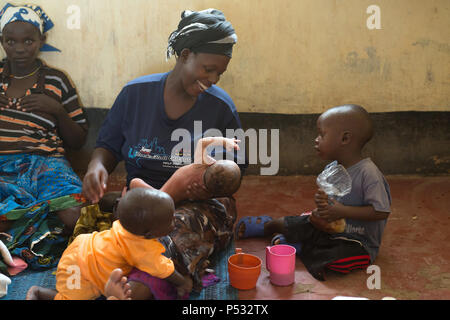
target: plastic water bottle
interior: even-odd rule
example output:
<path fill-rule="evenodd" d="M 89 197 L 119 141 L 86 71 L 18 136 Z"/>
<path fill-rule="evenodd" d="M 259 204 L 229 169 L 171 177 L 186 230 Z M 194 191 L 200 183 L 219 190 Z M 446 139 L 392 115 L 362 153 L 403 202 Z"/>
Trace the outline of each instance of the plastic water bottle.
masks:
<path fill-rule="evenodd" d="M 317 184 L 328 196 L 329 200 L 329 204 L 332 205 L 333 203 L 330 199 L 336 199 L 337 197 L 341 197 L 351 192 L 352 184 L 352 180 L 346 169 L 341 165 L 337 164 L 332 166 L 327 167 L 317 178 Z M 341 233 L 345 231 L 346 225 L 346 220 L 342 218 L 328 223 L 328 226 L 333 233 Z"/>
<path fill-rule="evenodd" d="M 352 184 L 352 180 L 346 169 L 340 164 L 336 164 L 327 168 L 318 176 L 316 181 L 318 186 L 330 197 L 341 197 L 351 192 Z"/>

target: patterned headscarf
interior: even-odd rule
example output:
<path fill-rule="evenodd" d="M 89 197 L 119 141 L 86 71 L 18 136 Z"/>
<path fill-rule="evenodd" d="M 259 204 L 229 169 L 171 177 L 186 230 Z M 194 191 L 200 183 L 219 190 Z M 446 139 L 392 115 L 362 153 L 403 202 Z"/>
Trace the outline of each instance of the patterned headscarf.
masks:
<path fill-rule="evenodd" d="M 195 52 L 209 53 L 226 55 L 231 58 L 233 46 L 237 41 L 237 37 L 231 23 L 227 21 L 223 13 L 216 9 L 208 9 L 199 12 L 187 10 L 183 11 L 181 15 L 181 20 L 178 26 L 178 29 L 171 33 L 169 40 L 167 51 L 167 60 L 176 53 L 178 56 L 185 47 Z"/>
<path fill-rule="evenodd" d="M 22 6 L 15 6 L 9 3 L 7 3 L 0 12 L 0 35 L 1 35 L 5 26 L 12 22 L 19 21 L 27 22 L 33 25 L 38 28 L 42 35 L 51 29 L 54 25 L 50 18 L 44 12 L 41 7 L 34 5 L 26 4 Z M 44 44 L 40 51 L 61 51 L 54 47 L 47 44 Z"/>

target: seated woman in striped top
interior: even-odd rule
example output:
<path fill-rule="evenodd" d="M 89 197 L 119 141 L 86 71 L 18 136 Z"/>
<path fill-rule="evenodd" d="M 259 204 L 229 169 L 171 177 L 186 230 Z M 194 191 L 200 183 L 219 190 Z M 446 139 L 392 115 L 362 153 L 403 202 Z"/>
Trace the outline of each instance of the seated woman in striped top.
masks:
<path fill-rule="evenodd" d="M 58 255 L 53 248 L 64 249 L 65 232 L 71 234 L 79 216 L 81 201 L 80 195 L 82 183 L 66 159 L 64 147 L 71 148 L 80 148 L 85 142 L 88 128 L 85 114 L 80 106 L 76 89 L 64 73 L 46 65 L 38 57 L 40 51 L 53 51 L 58 50 L 44 43 L 46 39 L 45 33 L 54 25 L 40 7 L 28 5 L 19 8 L 8 3 L 0 12 L 0 21 L 1 43 L 7 56 L 0 63 L 0 240 L 4 241 L 11 253 L 21 256 L 33 267 L 49 267 L 57 264 Z"/>

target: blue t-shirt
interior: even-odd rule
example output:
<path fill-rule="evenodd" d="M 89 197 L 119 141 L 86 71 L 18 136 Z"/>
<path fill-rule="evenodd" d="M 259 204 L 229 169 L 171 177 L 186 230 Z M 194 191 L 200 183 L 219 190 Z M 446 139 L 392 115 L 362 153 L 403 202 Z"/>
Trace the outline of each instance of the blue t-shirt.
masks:
<path fill-rule="evenodd" d="M 235 106 L 232 100 L 225 91 L 214 85 L 201 94 L 192 108 L 178 119 L 174 120 L 169 119 L 165 111 L 164 101 L 163 97 L 165 82 L 169 73 L 163 74 L 154 74 L 138 78 L 128 83 L 121 91 L 106 118 L 99 132 L 96 147 L 104 148 L 112 152 L 118 161 L 124 160 L 127 173 L 127 186 L 132 179 L 137 177 L 142 179 L 154 187 L 159 189 L 179 167 L 193 162 L 194 148 L 198 140 L 205 136 L 226 136 L 226 129 L 241 129 L 241 123 Z M 215 158 L 223 159 L 228 158 L 216 153 Z"/>
<path fill-rule="evenodd" d="M 370 158 L 366 158 L 346 169 L 352 179 L 352 187 L 350 193 L 342 197 L 336 197 L 336 200 L 347 206 L 367 206 L 372 205 L 376 211 L 390 213 L 391 199 L 390 188 L 384 176 Z M 373 221 L 346 219 L 346 228 L 344 232 L 332 237 L 348 237 L 360 241 L 371 257 L 371 262 L 374 261 L 378 253 L 387 219 Z M 335 161 L 330 164 L 327 167 L 337 164 Z"/>

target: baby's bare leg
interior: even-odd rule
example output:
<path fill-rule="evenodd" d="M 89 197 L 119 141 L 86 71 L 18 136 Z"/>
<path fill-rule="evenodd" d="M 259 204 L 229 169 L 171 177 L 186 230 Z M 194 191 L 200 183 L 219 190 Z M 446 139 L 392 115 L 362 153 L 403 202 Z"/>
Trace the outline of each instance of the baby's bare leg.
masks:
<path fill-rule="evenodd" d="M 57 291 L 55 290 L 50 289 L 37 286 L 32 286 L 28 291 L 26 296 L 26 300 L 53 300 L 57 293 Z"/>
<path fill-rule="evenodd" d="M 166 192 L 171 196 L 175 203 L 185 200 L 190 199 L 194 200 L 198 200 L 196 196 L 192 196 L 192 195 L 188 193 L 189 187 L 195 184 L 199 186 L 203 186 L 203 176 L 208 166 L 206 165 L 191 164 L 186 166 L 179 168 L 163 186 L 160 190 Z"/>
<path fill-rule="evenodd" d="M 110 277 L 105 285 L 105 295 L 108 300 L 131 300 L 131 291 L 130 286 L 127 282 L 127 278 L 123 275 L 123 271 L 119 268 L 112 271 Z"/>

